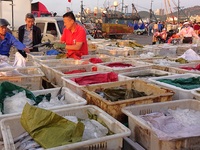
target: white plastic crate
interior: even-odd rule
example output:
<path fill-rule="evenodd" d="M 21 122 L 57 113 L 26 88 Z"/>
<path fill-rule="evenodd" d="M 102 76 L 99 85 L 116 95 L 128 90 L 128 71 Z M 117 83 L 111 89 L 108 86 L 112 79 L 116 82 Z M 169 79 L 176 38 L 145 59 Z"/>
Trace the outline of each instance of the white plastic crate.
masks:
<path fill-rule="evenodd" d="M 34 60 L 34 58 L 40 56 L 44 56 L 45 54 L 45 52 L 29 52 L 31 53 L 27 53 L 27 59 L 30 60 Z"/>
<path fill-rule="evenodd" d="M 200 102 L 200 93 L 197 91 L 200 91 L 200 87 L 199 89 L 192 90 L 191 92 L 193 96 L 193 99 L 199 100 Z"/>
<path fill-rule="evenodd" d="M 44 109 L 49 109 L 51 110 L 67 108 L 78 106 L 85 105 L 87 104 L 87 101 L 66 87 L 63 87 L 61 93 L 63 96 L 64 94 L 64 102 L 66 102 L 66 104 L 61 106 L 55 106 L 47 108 Z M 51 98 L 56 98 L 58 91 L 59 93 L 60 88 L 53 88 L 49 89 L 39 90 L 31 91 L 35 96 L 51 93 Z M 20 112 L 18 113 L 4 114 L 0 115 L 0 120 L 3 120 L 1 119 L 6 118 L 19 115 L 22 113 Z M 1 140 L 1 135 L 0 138 Z"/>
<path fill-rule="evenodd" d="M 133 40 L 122 40 L 118 39 L 115 41 L 119 44 L 116 44 L 123 47 L 125 46 L 129 46 L 130 41 L 131 42 L 135 43 L 137 41 Z"/>
<path fill-rule="evenodd" d="M 166 57 L 158 56 L 151 56 L 153 57 L 148 56 L 142 57 L 138 55 L 139 56 L 134 56 L 126 57 L 128 61 L 129 60 L 134 60 L 139 61 L 148 62 L 152 63 L 153 60 L 162 59 Z"/>
<path fill-rule="evenodd" d="M 82 77 L 90 75 L 94 75 L 95 73 L 90 73 L 92 74 L 82 75 L 74 75 L 73 77 L 69 77 L 65 76 L 61 77 L 63 81 L 63 85 L 64 87 L 68 87 L 70 89 L 74 92 L 81 96 L 82 98 L 83 94 L 82 88 L 87 86 L 85 85 L 80 85 L 70 79 L 75 78 Z M 118 81 L 124 81 L 125 78 L 120 76 L 118 76 Z M 100 83 L 98 84 L 91 84 L 94 85 L 103 85 L 107 83 Z M 96 74 L 103 73 L 109 73 L 107 72 L 100 72 L 96 73 Z"/>
<path fill-rule="evenodd" d="M 40 63 L 51 60 L 59 60 L 57 59 L 56 59 L 56 55 L 47 55 L 45 56 L 37 56 L 33 57 L 35 61 L 36 61 Z"/>
<path fill-rule="evenodd" d="M 35 61 L 33 60 L 28 60 L 28 58 L 25 62 L 25 65 L 27 66 L 23 67 L 19 67 L 15 66 L 14 68 L 23 68 L 36 67 L 41 67 L 41 65 Z M 11 64 L 9 65 L 13 66 L 14 62 L 15 61 L 9 61 L 8 64 Z"/>
<path fill-rule="evenodd" d="M 192 48 L 192 44 L 179 44 L 177 48 L 177 51 L 176 52 L 178 56 L 184 54 L 188 49 Z"/>
<path fill-rule="evenodd" d="M 79 65 L 83 63 L 84 62 L 80 60 L 68 59 L 56 59 L 52 60 L 47 60 L 40 63 L 41 65 L 41 69 L 44 73 L 46 77 L 49 81 L 51 81 L 53 77 L 52 70 L 52 68 L 61 67 L 61 66 L 65 67 L 66 66 L 70 66 Z"/>
<path fill-rule="evenodd" d="M 44 77 L 44 73 L 42 72 L 40 68 L 31 67 L 29 68 L 21 68 L 13 69 L 15 68 L 5 69 L 0 69 L 0 72 L 5 72 L 8 74 L 6 75 L 12 74 L 14 75 L 14 76 L 0 76 L 0 82 L 7 81 L 11 82 L 17 85 L 25 88 L 29 90 L 38 90 L 42 89 L 42 77 Z M 13 72 L 17 72 L 17 75 L 15 75 L 13 74 L 16 74 Z"/>
<path fill-rule="evenodd" d="M 152 74 L 156 76 L 156 75 L 159 76 L 166 76 L 175 74 L 173 73 L 172 73 L 160 70 L 152 69 L 143 69 L 145 70 L 133 71 L 119 74 L 119 76 L 122 76 L 126 79 L 130 79 L 137 78 L 142 79 L 147 81 L 149 79 L 147 78 L 152 78 L 150 77 L 139 77 L 143 75 L 145 75 L 143 76 L 150 74 Z M 136 77 L 130 77 L 132 76 L 138 76 Z"/>
<path fill-rule="evenodd" d="M 64 100 L 66 103 L 66 105 L 59 106 L 55 106 L 47 109 L 55 110 L 53 109 L 58 109 L 59 107 L 59 109 L 71 107 L 82 105 L 86 105 L 87 103 L 87 101 L 75 93 L 70 90 L 70 89 L 66 87 L 62 87 L 61 95 L 64 95 Z M 54 98 L 56 97 L 60 89 L 61 88 L 52 88 L 50 89 L 40 90 L 32 91 L 32 93 L 36 96 L 43 94 L 46 94 L 51 93 L 51 97 Z"/>
<path fill-rule="evenodd" d="M 101 58 L 99 59 L 104 58 L 109 58 L 111 56 L 104 54 L 97 54 L 93 55 L 84 55 L 80 58 L 83 59 L 97 58 Z"/>
<path fill-rule="evenodd" d="M 159 45 L 146 45 L 141 49 L 144 50 L 147 52 L 151 52 L 155 54 L 157 56 L 159 56 L 159 53 L 161 48 L 159 47 L 157 46 Z"/>
<path fill-rule="evenodd" d="M 149 58 L 145 59 L 142 59 L 140 60 L 146 62 L 151 63 L 157 65 L 164 66 L 168 66 L 177 67 L 183 64 L 180 64 L 182 63 L 176 62 L 176 59 L 178 58 L 166 57 L 162 57 L 164 58 L 158 57 L 153 59 Z"/>
<path fill-rule="evenodd" d="M 159 140 L 157 136 L 153 131 L 152 128 L 141 119 L 139 119 L 138 115 L 143 115 L 155 112 L 161 111 L 165 111 L 169 109 L 173 109 L 174 110 L 178 108 L 185 109 L 189 109 L 197 111 L 200 111 L 200 102 L 196 100 L 188 99 L 189 100 L 183 100 L 175 101 L 147 104 L 141 105 L 129 106 L 122 108 L 122 112 L 126 114 L 128 117 L 128 123 L 129 127 L 131 130 L 131 135 L 130 137 L 132 140 L 137 142 L 146 149 L 151 150 L 179 150 L 200 149 L 200 144 L 199 146 L 200 140 L 200 136 L 196 137 L 182 138 L 174 140 L 169 141 Z"/>
<path fill-rule="evenodd" d="M 144 54 L 148 52 L 149 52 L 149 50 L 144 48 L 139 48 L 135 49 L 129 50 L 129 56 L 133 57 L 134 55 L 134 57 L 138 56 L 142 54 Z"/>
<path fill-rule="evenodd" d="M 94 75 L 98 70 L 98 66 L 97 66 L 93 64 L 89 64 L 87 65 L 78 65 L 74 66 L 58 67 L 52 68 L 52 77 L 51 82 L 54 84 L 58 86 L 62 86 L 63 84 L 63 82 L 61 78 L 63 76 L 69 77 L 73 77 L 73 76 L 78 74 L 85 75 L 94 73 Z M 86 72 L 76 73 L 70 74 L 66 74 L 63 72 L 67 72 L 72 71 L 75 70 L 86 70 Z M 97 70 L 97 71 L 93 71 L 93 68 L 96 68 Z"/>
<path fill-rule="evenodd" d="M 104 49 L 98 49 L 98 51 L 97 52 L 101 54 L 105 54 L 113 56 L 128 56 L 129 52 L 129 50 L 133 50 L 132 49 L 131 47 L 127 47 L 123 48 L 112 46 L 105 46 Z"/>
<path fill-rule="evenodd" d="M 152 69 L 162 70 L 168 72 L 176 74 L 183 74 L 187 73 L 187 71 L 182 69 L 177 68 L 168 66 L 152 65 L 152 67 L 151 65 Z"/>
<path fill-rule="evenodd" d="M 175 45 L 170 45 L 166 44 L 165 46 L 165 43 L 161 49 L 160 48 L 159 55 L 162 56 L 168 56 L 173 57 L 177 56 L 177 46 Z"/>
<path fill-rule="evenodd" d="M 61 93 L 63 96 L 64 94 L 64 100 L 66 103 L 66 104 L 61 106 L 57 106 L 46 108 L 44 109 L 57 110 L 55 109 L 60 109 L 69 108 L 77 106 L 86 105 L 87 103 L 87 101 L 73 92 L 69 89 L 65 87 L 63 87 Z M 40 90 L 32 91 L 32 93 L 36 96 L 38 96 L 39 95 L 51 93 L 51 98 L 55 98 L 56 97 L 58 92 L 61 89 L 59 88 L 54 88 L 50 89 Z M 21 112 L 17 113 L 6 114 L 0 115 L 0 120 L 4 119 L 5 118 L 16 116 L 21 114 Z M 0 131 L 0 140 L 2 139 L 2 135 Z M 1 149 L 1 145 L 0 147 Z"/>
<path fill-rule="evenodd" d="M 117 64 L 117 62 L 119 63 L 130 64 L 133 66 L 127 67 L 110 67 L 105 65 L 107 65 L 113 62 L 109 62 L 98 64 L 97 64 L 99 68 L 99 71 L 112 71 L 118 73 L 131 72 L 129 71 L 136 70 L 140 70 L 140 67 L 146 67 L 152 65 L 152 64 L 144 62 L 137 61 L 133 60 L 129 61 L 116 61 Z"/>
<path fill-rule="evenodd" d="M 130 129 L 129 129 L 109 115 L 99 108 L 95 106 L 89 105 L 86 106 L 82 106 L 64 109 L 62 109 L 52 110 L 56 113 L 62 116 L 75 116 L 81 119 L 87 119 L 88 117 L 88 111 L 92 113 L 92 114 L 96 114 L 107 126 L 107 127 L 115 134 L 106 136 L 99 138 L 89 140 L 75 143 L 52 148 L 48 150 L 64 150 L 68 149 L 91 150 L 89 149 L 97 150 L 101 149 L 116 150 L 121 150 L 122 147 L 123 137 L 127 137 L 131 134 Z M 5 150 L 15 150 L 13 139 L 17 137 L 23 133 L 25 131 L 21 125 L 20 120 L 20 116 L 16 116 L 14 117 L 6 118 L 1 121 L 1 128 L 3 136 L 4 142 Z"/>
<path fill-rule="evenodd" d="M 166 83 L 157 81 L 157 80 L 162 79 L 173 79 L 171 80 L 182 78 L 187 79 L 185 78 L 195 77 L 199 77 L 200 75 L 195 74 L 191 74 L 187 73 L 185 74 L 183 74 L 171 75 L 163 77 L 159 77 L 149 78 L 150 81 L 156 84 L 170 89 L 174 91 L 175 93 L 173 97 L 173 100 L 188 99 L 192 99 L 193 97 L 192 93 L 190 92 L 193 90 L 189 90 L 183 89 L 179 87 L 174 86 Z"/>
<path fill-rule="evenodd" d="M 81 60 L 84 61 L 89 61 L 90 58 L 100 58 L 104 64 L 106 62 L 120 61 L 123 59 L 121 57 L 117 57 L 111 56 L 104 54 L 97 54 L 95 55 L 84 55 Z M 91 61 L 90 63 L 92 63 Z M 99 62 L 98 64 L 100 64 Z"/>
<path fill-rule="evenodd" d="M 193 61 L 195 62 L 191 62 L 186 64 L 182 64 L 178 66 L 174 66 L 177 68 L 183 70 L 188 73 L 199 74 L 200 74 L 200 71 L 198 70 L 189 70 L 181 68 L 182 67 L 191 67 L 195 68 L 196 66 L 200 64 L 200 61 Z"/>

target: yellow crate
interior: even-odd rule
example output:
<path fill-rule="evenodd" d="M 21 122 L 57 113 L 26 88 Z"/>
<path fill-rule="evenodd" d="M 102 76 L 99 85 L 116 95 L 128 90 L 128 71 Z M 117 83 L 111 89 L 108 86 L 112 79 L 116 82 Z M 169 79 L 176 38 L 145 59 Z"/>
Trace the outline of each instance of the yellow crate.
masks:
<path fill-rule="evenodd" d="M 154 85 L 141 80 L 136 79 L 132 79 L 132 80 L 121 81 L 110 83 L 99 85 L 91 85 L 87 86 L 82 89 L 84 94 L 83 95 L 86 99 L 89 105 L 90 104 L 95 105 L 99 107 L 118 120 L 124 122 L 125 120 L 125 115 L 121 112 L 121 108 L 131 105 L 137 105 L 149 103 L 163 102 L 172 100 L 172 96 L 174 95 L 174 92 L 168 89 L 159 87 L 159 86 Z M 103 97 L 99 95 L 94 91 L 98 90 L 102 90 L 108 88 L 113 88 L 115 87 L 124 87 L 128 89 L 134 89 L 140 92 L 144 92 L 149 95 L 152 95 L 150 96 L 146 96 L 138 98 L 134 98 L 125 100 L 115 101 L 117 102 L 112 102 L 103 98 Z"/>

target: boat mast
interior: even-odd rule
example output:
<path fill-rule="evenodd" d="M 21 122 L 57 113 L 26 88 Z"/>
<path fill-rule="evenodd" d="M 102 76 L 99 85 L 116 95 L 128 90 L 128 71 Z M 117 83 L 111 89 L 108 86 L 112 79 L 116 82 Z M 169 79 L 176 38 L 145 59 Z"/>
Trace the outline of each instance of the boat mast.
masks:
<path fill-rule="evenodd" d="M 123 13 L 124 4 L 124 0 L 122 0 L 122 1 L 121 5 L 122 3 L 121 13 Z"/>

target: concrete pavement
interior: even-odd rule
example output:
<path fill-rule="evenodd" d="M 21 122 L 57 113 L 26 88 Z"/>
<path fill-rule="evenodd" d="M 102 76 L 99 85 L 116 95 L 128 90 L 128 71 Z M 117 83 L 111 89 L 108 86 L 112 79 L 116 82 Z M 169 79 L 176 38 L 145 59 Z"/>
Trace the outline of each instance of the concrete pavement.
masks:
<path fill-rule="evenodd" d="M 131 34 L 127 34 L 129 35 L 124 35 L 122 39 L 127 40 L 134 40 L 138 43 L 144 45 L 151 45 L 152 43 L 152 36 L 148 36 L 147 34 L 141 35 Z"/>

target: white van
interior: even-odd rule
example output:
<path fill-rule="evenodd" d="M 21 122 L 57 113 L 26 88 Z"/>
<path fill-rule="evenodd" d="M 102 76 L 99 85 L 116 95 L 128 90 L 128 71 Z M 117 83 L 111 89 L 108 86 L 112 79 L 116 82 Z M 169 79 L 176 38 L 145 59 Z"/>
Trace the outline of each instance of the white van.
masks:
<path fill-rule="evenodd" d="M 62 17 L 36 17 L 35 20 L 36 27 L 37 25 L 41 30 L 43 36 L 42 41 L 43 42 L 51 41 L 51 42 L 55 41 L 59 41 L 61 37 L 64 27 L 63 17 L 62 19 Z M 87 39 L 93 39 L 93 37 L 86 31 L 88 30 L 84 30 L 87 32 Z M 83 26 L 78 20 L 77 23 L 78 23 Z"/>

